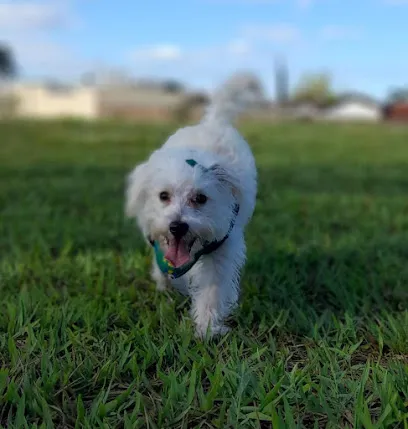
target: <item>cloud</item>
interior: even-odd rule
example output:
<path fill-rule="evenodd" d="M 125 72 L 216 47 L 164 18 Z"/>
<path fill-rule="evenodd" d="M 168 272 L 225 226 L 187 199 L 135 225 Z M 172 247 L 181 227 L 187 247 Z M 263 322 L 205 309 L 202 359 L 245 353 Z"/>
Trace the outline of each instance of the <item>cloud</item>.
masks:
<path fill-rule="evenodd" d="M 208 46 L 192 48 L 188 49 L 174 44 L 166 43 L 148 46 L 144 46 L 131 50 L 125 57 L 135 64 L 152 65 L 165 62 L 168 64 L 178 62 L 182 60 L 184 64 L 193 64 L 198 65 L 219 58 L 243 57 L 251 53 L 251 45 L 247 40 L 238 38 L 239 39 L 233 39 L 227 43 L 214 46 Z"/>
<path fill-rule="evenodd" d="M 138 48 L 132 51 L 129 56 L 136 61 L 164 61 L 172 61 L 180 59 L 183 55 L 182 49 L 179 46 L 171 44 L 160 44 L 156 45 Z"/>
<path fill-rule="evenodd" d="M 248 26 L 243 29 L 243 33 L 246 38 L 254 41 L 269 42 L 285 44 L 286 43 L 290 43 L 299 40 L 301 35 L 299 29 L 295 26 L 291 24 L 285 23 L 277 23 L 279 24 L 265 25 L 252 25 Z"/>
<path fill-rule="evenodd" d="M 63 3 L 53 2 L 21 2 L 9 1 L 0 3 L 0 28 L 2 32 L 7 31 L 20 31 L 24 32 L 33 31 L 41 31 L 56 27 L 60 27 L 68 24 L 70 20 L 70 16 L 67 9 L 63 7 Z"/>
<path fill-rule="evenodd" d="M 138 77 L 148 76 L 160 79 L 170 77 L 184 81 L 194 86 L 210 86 L 219 79 L 225 78 L 230 74 L 238 70 L 251 70 L 257 73 L 267 70 L 266 74 L 269 76 L 272 58 L 277 53 L 275 49 L 284 50 L 287 55 L 301 56 L 304 48 L 300 31 L 297 27 L 289 23 L 272 23 L 268 25 L 247 25 L 237 29 L 233 36 L 219 44 L 197 46 L 175 45 L 166 41 L 157 45 L 136 47 L 124 52 L 124 62 L 126 67 Z"/>
<path fill-rule="evenodd" d="M 358 28 L 338 25 L 328 25 L 323 27 L 320 31 L 320 35 L 323 40 L 330 41 L 336 41 L 357 40 L 362 37 L 362 30 Z"/>
<path fill-rule="evenodd" d="M 235 39 L 237 40 L 233 40 L 227 44 L 226 48 L 227 52 L 231 53 L 231 54 L 240 56 L 241 55 L 245 55 L 250 53 L 252 49 L 251 45 L 247 40 L 243 39 Z"/>
<path fill-rule="evenodd" d="M 236 37 L 218 45 L 207 45 L 192 47 L 174 45 L 166 42 L 157 45 L 140 47 L 125 52 L 124 59 L 125 66 L 131 73 L 140 78 L 147 77 L 160 79 L 171 78 L 177 79 L 197 88 L 210 87 L 215 80 L 236 70 L 256 68 L 252 61 L 257 58 L 252 45 L 246 38 Z"/>

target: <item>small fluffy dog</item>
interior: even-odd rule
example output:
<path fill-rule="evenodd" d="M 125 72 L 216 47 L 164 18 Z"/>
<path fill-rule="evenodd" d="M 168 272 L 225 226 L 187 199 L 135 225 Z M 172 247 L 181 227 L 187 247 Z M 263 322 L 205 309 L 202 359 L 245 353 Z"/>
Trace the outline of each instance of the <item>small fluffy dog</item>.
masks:
<path fill-rule="evenodd" d="M 232 124 L 233 118 L 259 96 L 258 91 L 250 80 L 240 76 L 229 80 L 214 96 L 202 119 L 197 125 L 181 128 L 171 135 L 161 148 L 152 153 L 147 161 L 137 166 L 128 176 L 126 195 L 126 215 L 135 218 L 146 240 L 153 248 L 155 255 L 152 268 L 152 276 L 161 291 L 171 284 L 182 293 L 190 296 L 192 300 L 191 315 L 195 323 L 197 336 L 204 337 L 209 329 L 210 336 L 227 332 L 224 320 L 236 305 L 239 297 L 240 271 L 244 264 L 246 256 L 244 229 L 254 213 L 257 190 L 257 171 L 253 155 L 248 144 Z"/>

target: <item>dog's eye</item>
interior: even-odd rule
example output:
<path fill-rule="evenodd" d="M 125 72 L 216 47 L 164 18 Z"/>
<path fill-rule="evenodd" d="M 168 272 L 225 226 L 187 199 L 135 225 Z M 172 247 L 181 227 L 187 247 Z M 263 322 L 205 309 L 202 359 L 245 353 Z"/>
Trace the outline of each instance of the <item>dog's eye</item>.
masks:
<path fill-rule="evenodd" d="M 171 200 L 170 199 L 169 193 L 166 191 L 164 191 L 159 194 L 159 196 L 160 200 L 164 202 L 167 201 Z"/>
<path fill-rule="evenodd" d="M 203 194 L 198 194 L 193 198 L 193 202 L 201 205 L 206 203 L 207 201 L 207 196 L 206 196 Z"/>

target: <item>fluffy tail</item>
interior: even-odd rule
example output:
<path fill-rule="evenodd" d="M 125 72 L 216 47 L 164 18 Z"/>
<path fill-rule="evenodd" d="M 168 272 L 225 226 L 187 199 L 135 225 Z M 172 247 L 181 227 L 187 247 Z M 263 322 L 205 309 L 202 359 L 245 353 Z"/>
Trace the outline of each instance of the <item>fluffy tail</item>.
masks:
<path fill-rule="evenodd" d="M 203 121 L 208 122 L 224 122 L 231 123 L 234 119 L 257 101 L 263 100 L 263 90 L 258 80 L 253 75 L 244 73 L 235 75 L 226 81 L 214 94 L 209 105 L 206 110 Z"/>

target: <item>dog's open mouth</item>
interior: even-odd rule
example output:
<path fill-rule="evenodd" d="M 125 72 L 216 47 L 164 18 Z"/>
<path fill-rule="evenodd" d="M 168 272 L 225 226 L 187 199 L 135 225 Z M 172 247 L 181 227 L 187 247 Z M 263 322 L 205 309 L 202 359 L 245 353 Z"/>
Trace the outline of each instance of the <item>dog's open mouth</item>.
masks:
<path fill-rule="evenodd" d="M 191 260 L 191 256 L 190 252 L 196 240 L 195 238 L 188 240 L 184 238 L 176 238 L 172 237 L 170 238 L 164 237 L 161 241 L 161 246 L 165 257 L 173 266 L 177 268 L 187 263 Z"/>

